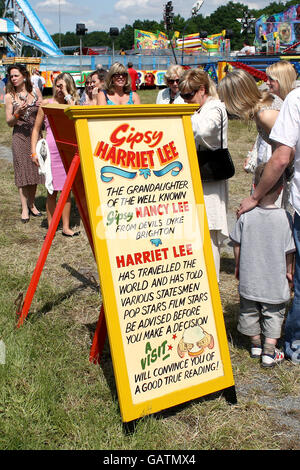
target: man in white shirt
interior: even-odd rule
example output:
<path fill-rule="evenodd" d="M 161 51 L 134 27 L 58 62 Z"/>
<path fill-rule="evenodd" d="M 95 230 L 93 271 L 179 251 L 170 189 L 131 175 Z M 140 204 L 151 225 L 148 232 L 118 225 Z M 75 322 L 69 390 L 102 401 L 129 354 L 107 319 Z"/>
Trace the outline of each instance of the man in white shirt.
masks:
<path fill-rule="evenodd" d="M 241 49 L 237 55 L 254 55 L 255 53 L 255 46 L 250 46 L 248 41 L 246 39 L 243 44 L 243 48 Z"/>
<path fill-rule="evenodd" d="M 40 72 L 39 73 L 38 71 L 41 82 L 42 86 L 42 90 L 43 88 L 44 87 L 46 82 L 44 77 L 42 76 Z"/>
<path fill-rule="evenodd" d="M 37 88 L 42 92 L 44 84 L 45 84 L 45 80 L 42 76 L 41 78 L 39 71 L 37 69 L 33 69 L 31 77 L 31 81 L 33 86 Z"/>
<path fill-rule="evenodd" d="M 294 236 L 296 248 L 296 255 L 294 281 L 294 296 L 292 309 L 288 313 L 285 329 L 285 355 L 291 359 L 295 363 L 300 364 L 300 88 L 296 88 L 287 95 L 274 126 L 270 134 L 270 138 L 278 144 L 266 166 L 264 173 L 260 182 L 251 196 L 243 200 L 237 213 L 238 217 L 243 213 L 248 211 L 254 208 L 276 182 L 289 164 L 294 157 L 294 175 L 291 186 L 290 201 L 295 210 L 294 227 Z"/>

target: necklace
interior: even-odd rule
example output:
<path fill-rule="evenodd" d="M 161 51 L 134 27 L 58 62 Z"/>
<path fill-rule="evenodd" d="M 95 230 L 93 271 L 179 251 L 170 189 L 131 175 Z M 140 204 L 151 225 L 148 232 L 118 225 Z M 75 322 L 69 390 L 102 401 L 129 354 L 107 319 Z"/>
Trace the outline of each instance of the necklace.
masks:
<path fill-rule="evenodd" d="M 28 93 L 27 91 L 25 95 L 25 92 L 23 95 L 22 92 L 19 93 L 17 93 L 18 98 L 22 101 L 25 101 L 27 99 Z"/>
<path fill-rule="evenodd" d="M 29 104 L 27 102 L 27 109 L 26 109 L 24 114 L 23 115 L 23 120 L 27 121 L 28 117 L 29 117 L 30 109 L 33 105 L 34 106 L 36 100 L 33 101 L 33 102 Z M 25 102 L 28 96 L 28 92 L 22 94 L 22 92 L 18 93 L 17 92 L 18 99 Z"/>

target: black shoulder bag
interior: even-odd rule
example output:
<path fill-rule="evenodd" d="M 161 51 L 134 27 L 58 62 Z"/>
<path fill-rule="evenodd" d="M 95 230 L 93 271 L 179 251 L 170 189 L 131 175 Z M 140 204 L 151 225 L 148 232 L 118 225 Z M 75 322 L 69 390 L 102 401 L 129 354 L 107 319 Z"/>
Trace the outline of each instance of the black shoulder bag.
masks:
<path fill-rule="evenodd" d="M 200 171 L 201 178 L 202 182 L 210 182 L 228 179 L 235 175 L 235 168 L 228 148 L 223 148 L 223 115 L 221 110 L 221 149 L 212 150 L 208 149 L 200 151 L 201 150 L 197 151 L 198 160 Z"/>

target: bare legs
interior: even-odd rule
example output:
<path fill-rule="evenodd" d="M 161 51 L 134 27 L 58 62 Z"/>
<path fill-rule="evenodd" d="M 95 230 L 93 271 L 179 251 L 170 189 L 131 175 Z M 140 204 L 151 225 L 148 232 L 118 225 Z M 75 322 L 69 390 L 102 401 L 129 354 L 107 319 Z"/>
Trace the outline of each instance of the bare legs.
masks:
<path fill-rule="evenodd" d="M 266 337 L 265 340 L 265 346 L 268 347 L 268 346 L 274 349 L 277 343 L 277 339 L 269 338 Z M 251 336 L 251 343 L 256 345 L 260 345 L 261 343 L 261 336 L 259 335 L 254 335 L 256 336 Z"/>
<path fill-rule="evenodd" d="M 71 197 L 70 194 L 63 209 L 62 214 L 63 233 L 67 234 L 68 235 L 73 235 L 74 233 L 70 228 L 70 224 L 71 202 Z M 52 195 L 48 193 L 47 198 L 46 207 L 48 223 L 48 227 L 49 227 L 56 207 L 57 191 L 54 191 Z"/>
<path fill-rule="evenodd" d="M 219 283 L 220 269 L 220 248 L 218 238 L 218 231 L 216 230 L 210 230 L 210 235 L 212 248 L 215 266 L 217 278 L 218 283 Z"/>
<path fill-rule="evenodd" d="M 19 187 L 19 193 L 21 204 L 22 209 L 22 213 L 21 217 L 23 221 L 29 221 L 29 208 L 33 214 L 39 214 L 39 212 L 35 205 L 36 185 L 28 185 L 23 187 Z M 62 215 L 63 233 L 70 236 L 74 235 L 74 232 L 70 228 L 71 199 L 71 195 L 70 194 L 63 209 Z M 46 207 L 48 223 L 49 228 L 56 206 L 56 202 L 58 191 L 54 191 L 52 195 L 48 194 L 47 196 Z"/>
<path fill-rule="evenodd" d="M 29 211 L 28 209 L 29 207 L 34 214 L 38 214 L 39 212 L 35 206 L 35 197 L 37 185 L 27 185 L 25 186 L 17 188 L 19 189 L 19 194 L 21 203 L 22 213 L 21 218 L 24 220 L 29 218 Z"/>
<path fill-rule="evenodd" d="M 36 186 L 37 185 L 31 185 L 29 186 L 28 187 L 28 206 L 33 213 L 34 214 L 36 215 L 40 213 L 39 212 L 35 205 Z"/>

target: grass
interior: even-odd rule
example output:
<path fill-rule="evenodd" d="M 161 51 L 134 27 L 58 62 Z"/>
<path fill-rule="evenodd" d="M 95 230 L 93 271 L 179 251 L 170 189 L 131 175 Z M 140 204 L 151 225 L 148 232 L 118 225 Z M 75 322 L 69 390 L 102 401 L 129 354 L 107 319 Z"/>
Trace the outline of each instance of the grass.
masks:
<path fill-rule="evenodd" d="M 236 330 L 236 321 L 239 301 L 232 254 L 224 250 L 221 268 L 220 289 L 238 400 L 237 406 L 230 406 L 221 394 L 217 393 L 139 420 L 130 433 L 122 426 L 108 341 L 106 343 L 101 366 L 91 365 L 88 360 L 90 347 L 99 313 L 101 298 L 96 265 L 74 202 L 72 209 L 72 224 L 81 228 L 81 236 L 73 240 L 64 239 L 59 230 L 55 237 L 38 285 L 26 323 L 21 329 L 16 329 L 16 300 L 21 292 L 26 293 L 46 232 L 45 220 L 33 219 L 26 225 L 19 224 L 20 206 L 11 163 L 0 159 L 0 337 L 6 345 L 6 362 L 0 366 L 0 450 L 102 449 L 107 450 L 225 450 L 300 449 L 300 443 L 293 426 L 299 415 L 296 404 L 299 393 L 299 368 L 286 361 L 274 371 L 261 370 L 257 361 L 250 359 L 246 343 Z M 229 145 L 236 167 L 236 175 L 229 183 L 230 195 L 229 213 L 233 213 L 241 198 L 248 194 L 252 178 L 241 170 L 244 158 L 255 137 L 255 129 L 248 130 L 241 122 L 232 121 L 229 128 Z M 37 196 L 37 206 L 45 213 L 46 191 L 40 185 Z M 287 413 L 275 407 L 280 399 L 291 403 Z M 141 92 L 143 102 L 153 102 L 153 91 Z M 0 129 L 6 131 L 3 107 L 0 111 Z M 10 133 L 7 134 L 0 143 L 10 145 Z"/>
<path fill-rule="evenodd" d="M 11 128 L 6 124 L 5 117 L 5 110 L 4 105 L 1 105 L 0 103 L 0 111 L 1 115 L 0 124 L 0 145 L 10 145 L 12 132 L 12 128 Z"/>

